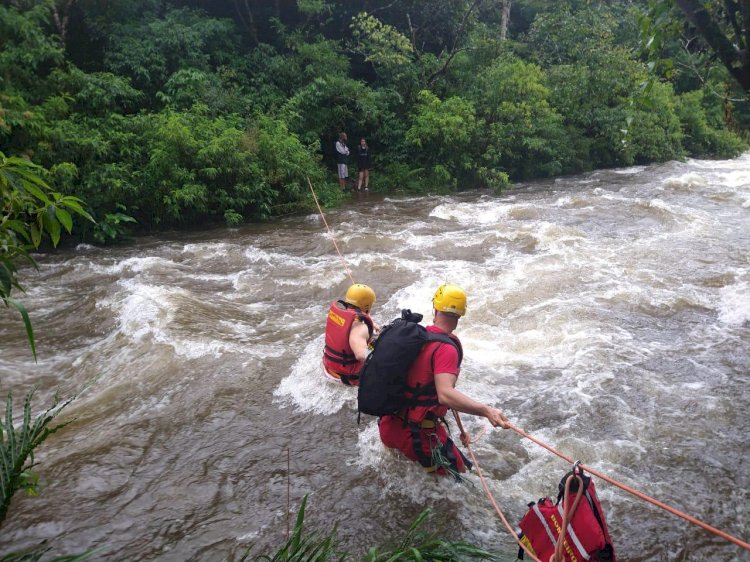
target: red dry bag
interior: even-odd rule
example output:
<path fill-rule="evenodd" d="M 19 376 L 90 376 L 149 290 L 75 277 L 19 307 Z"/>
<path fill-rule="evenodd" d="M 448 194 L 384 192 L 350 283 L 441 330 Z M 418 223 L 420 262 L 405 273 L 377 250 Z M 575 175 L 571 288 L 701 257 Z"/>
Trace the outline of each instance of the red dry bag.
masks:
<path fill-rule="evenodd" d="M 572 475 L 580 477 L 583 487 L 582 497 L 569 522 L 563 541 L 564 562 L 616 562 L 616 556 L 601 505 L 597 497 L 594 483 L 591 477 L 585 475 L 580 467 L 576 465 L 572 471 L 567 473 L 560 482 L 558 498 L 556 503 L 547 497 L 529 504 L 529 509 L 519 523 L 520 530 L 519 535 L 520 541 L 541 560 L 547 561 L 554 552 L 563 522 L 564 506 L 572 502 L 578 491 L 579 481 L 575 478 L 571 481 L 570 498 L 564 498 L 565 482 Z M 519 558 L 523 559 L 524 550 L 519 549 Z"/>

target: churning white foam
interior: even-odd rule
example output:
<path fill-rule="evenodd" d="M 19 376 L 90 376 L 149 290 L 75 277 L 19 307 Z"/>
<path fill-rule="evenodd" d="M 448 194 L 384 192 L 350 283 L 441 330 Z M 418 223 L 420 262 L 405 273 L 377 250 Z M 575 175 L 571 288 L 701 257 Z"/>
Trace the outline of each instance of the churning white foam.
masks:
<path fill-rule="evenodd" d="M 719 320 L 727 324 L 734 325 L 741 325 L 750 321 L 750 283 L 746 281 L 741 281 L 732 285 L 720 289 L 719 294 Z"/>
<path fill-rule="evenodd" d="M 484 202 L 467 204 L 455 203 L 443 203 L 437 206 L 431 211 L 430 216 L 448 220 L 456 221 L 462 224 L 491 224 L 501 222 L 507 219 L 513 207 L 512 205 L 503 205 L 496 201 L 491 200 Z"/>
<path fill-rule="evenodd" d="M 121 332 L 137 341 L 152 333 L 159 339 L 165 339 L 164 329 L 174 318 L 173 310 L 169 305 L 170 299 L 178 294 L 187 294 L 181 289 L 147 285 L 129 280 L 123 280 L 118 283 L 129 291 L 120 304 L 117 317 Z"/>
<path fill-rule="evenodd" d="M 323 372 L 322 365 L 322 354 L 325 336 L 321 335 L 307 345 L 302 353 L 293 366 L 289 375 L 283 379 L 274 392 L 274 396 L 278 398 L 284 403 L 292 403 L 299 411 L 329 415 L 339 411 L 348 404 L 356 411 L 356 387 L 348 387 L 326 377 Z"/>
<path fill-rule="evenodd" d="M 131 257 L 109 266 L 101 266 L 93 263 L 89 266 L 94 272 L 115 275 L 121 274 L 125 272 L 140 273 L 153 269 L 168 267 L 179 267 L 176 263 L 170 260 L 155 256 L 146 256 L 144 257 Z"/>
<path fill-rule="evenodd" d="M 230 250 L 235 250 L 239 248 L 239 245 L 222 242 L 220 243 L 188 243 L 183 246 L 182 253 L 195 255 L 200 258 L 222 257 L 227 256 Z"/>
<path fill-rule="evenodd" d="M 663 187 L 678 190 L 690 191 L 694 189 L 706 186 L 708 182 L 704 176 L 695 172 L 691 172 L 677 177 L 667 177 L 662 183 Z"/>

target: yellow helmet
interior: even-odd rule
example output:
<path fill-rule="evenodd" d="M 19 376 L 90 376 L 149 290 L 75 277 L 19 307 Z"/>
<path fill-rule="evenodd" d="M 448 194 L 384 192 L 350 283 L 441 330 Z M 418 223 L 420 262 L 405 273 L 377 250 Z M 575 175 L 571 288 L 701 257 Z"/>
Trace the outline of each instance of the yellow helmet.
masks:
<path fill-rule="evenodd" d="M 455 314 L 462 317 L 466 311 L 466 294 L 462 288 L 454 284 L 446 283 L 438 288 L 433 298 L 433 306 L 435 310 L 442 312 Z"/>
<path fill-rule="evenodd" d="M 363 284 L 353 284 L 348 289 L 345 296 L 344 301 L 349 304 L 353 305 L 368 314 L 372 306 L 375 303 L 376 297 L 374 290 L 368 286 Z"/>

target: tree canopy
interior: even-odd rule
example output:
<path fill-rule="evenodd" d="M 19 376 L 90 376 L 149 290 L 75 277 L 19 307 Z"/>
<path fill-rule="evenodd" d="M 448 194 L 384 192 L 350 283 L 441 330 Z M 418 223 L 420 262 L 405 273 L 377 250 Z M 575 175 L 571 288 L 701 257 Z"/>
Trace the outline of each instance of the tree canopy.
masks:
<path fill-rule="evenodd" d="M 341 130 L 355 143 L 365 136 L 374 154 L 373 186 L 377 190 L 441 191 L 479 187 L 502 189 L 519 180 L 694 156 L 731 157 L 746 149 L 750 110 L 746 94 L 748 1 L 692 2 L 685 0 L 565 0 L 553 3 L 536 0 L 236 0 L 221 3 L 197 0 L 0 0 L 0 152 L 32 160 L 45 168 L 44 179 L 60 194 L 81 196 L 96 224 L 78 218 L 81 236 L 104 242 L 122 237 L 132 225 L 148 230 L 221 222 L 233 225 L 311 208 L 306 180 L 309 176 L 324 205 L 338 202 L 343 196 L 335 184 L 333 144 Z"/>

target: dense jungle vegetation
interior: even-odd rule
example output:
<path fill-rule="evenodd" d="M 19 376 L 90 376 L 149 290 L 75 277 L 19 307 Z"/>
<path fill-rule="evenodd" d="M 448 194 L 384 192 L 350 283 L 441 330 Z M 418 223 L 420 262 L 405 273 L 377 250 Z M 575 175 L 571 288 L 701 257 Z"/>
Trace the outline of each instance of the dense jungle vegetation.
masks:
<path fill-rule="evenodd" d="M 445 191 L 477 187 L 502 189 L 514 181 L 695 156 L 729 158 L 747 149 L 750 103 L 737 73 L 700 27 L 680 14 L 680 2 L 649 0 L 515 0 L 225 0 L 1 0 L 0 11 L 0 155 L 27 158 L 44 168 L 44 180 L 59 194 L 80 196 L 96 223 L 75 214 L 78 234 L 102 243 L 119 238 L 132 226 L 145 231 L 224 222 L 231 225 L 311 208 L 308 175 L 324 203 L 333 204 L 343 197 L 336 184 L 333 150 L 338 132 L 347 131 L 351 149 L 365 136 L 374 154 L 372 186 L 375 190 Z M 745 0 L 708 3 L 728 37 L 746 38 L 741 10 L 749 11 Z"/>
<path fill-rule="evenodd" d="M 324 204 L 335 204 L 343 198 L 334 175 L 334 142 L 340 130 L 348 132 L 350 148 L 366 136 L 375 156 L 371 188 L 380 191 L 442 192 L 477 187 L 501 190 L 516 181 L 694 156 L 729 158 L 747 149 L 750 138 L 750 0 L 90 0 L 0 0 L 0 302 L 21 314 L 34 359 L 37 353 L 29 313 L 10 293 L 24 290 L 16 277 L 18 263 L 34 263 L 33 252 L 45 244 L 55 247 L 67 233 L 105 244 L 129 233 L 224 223 L 230 225 L 311 209 L 308 176 Z M 57 402 L 36 419 L 31 414 L 32 391 L 26 395 L 21 425 L 15 425 L 10 394 L 0 424 L 0 454 L 3 459 L 0 523 L 17 491 L 36 492 L 33 450 L 62 426 L 50 425 L 59 409 Z M 447 543 L 416 532 L 427 514 L 422 514 L 402 545 L 417 555 L 369 550 L 369 560 L 483 557 L 486 553 L 462 543 Z M 302 536 L 303 503 L 293 536 L 273 560 L 305 559 L 308 547 L 333 558 L 334 535 Z M 45 548 L 37 553 L 7 554 L 2 560 L 38 560 Z"/>

